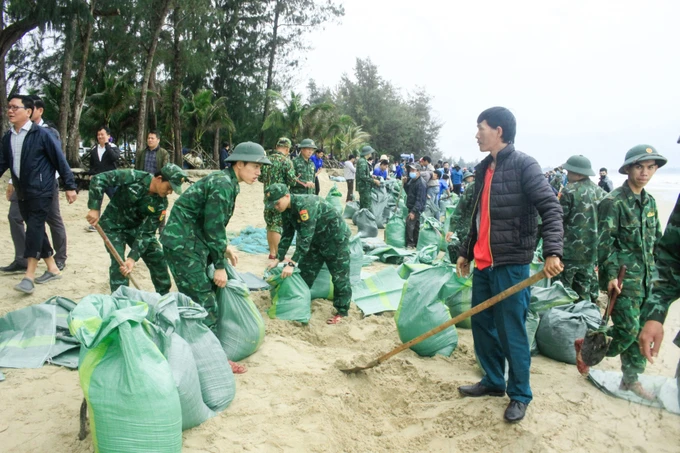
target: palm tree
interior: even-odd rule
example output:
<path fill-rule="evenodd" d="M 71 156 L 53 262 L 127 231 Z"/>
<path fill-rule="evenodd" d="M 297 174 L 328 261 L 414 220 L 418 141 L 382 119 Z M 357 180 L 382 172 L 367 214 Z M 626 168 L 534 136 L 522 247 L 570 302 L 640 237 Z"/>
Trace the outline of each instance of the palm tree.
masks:
<path fill-rule="evenodd" d="M 335 106 L 329 103 L 323 103 L 315 105 L 311 105 L 302 101 L 302 96 L 291 91 L 289 99 L 284 98 L 282 94 L 275 91 L 269 90 L 267 95 L 283 103 L 283 110 L 275 109 L 268 115 L 262 127 L 263 131 L 273 128 L 278 128 L 286 131 L 294 143 L 297 142 L 307 121 L 311 121 L 319 112 L 325 112 L 333 110 Z"/>
<path fill-rule="evenodd" d="M 215 132 L 225 128 L 230 135 L 235 131 L 235 126 L 228 113 L 226 104 L 227 100 L 225 96 L 213 100 L 213 92 L 208 89 L 200 89 L 194 93 L 190 91 L 189 96 L 183 98 L 184 104 L 182 109 L 183 123 L 193 127 L 193 149 L 199 153 L 205 162 L 208 161 L 213 166 L 217 163 L 217 157 L 208 155 L 202 147 L 202 140 L 205 133 L 210 131 Z"/>
<path fill-rule="evenodd" d="M 358 126 L 352 118 L 347 115 L 343 115 L 339 119 L 337 123 L 331 126 L 329 133 L 333 135 L 332 144 L 332 149 L 338 158 L 346 158 L 352 152 L 358 150 L 370 140 L 371 136 L 368 132 L 363 131 L 362 126 Z"/>
<path fill-rule="evenodd" d="M 132 84 L 128 83 L 127 78 L 107 73 L 103 80 L 103 89 L 99 92 L 91 94 L 86 101 L 87 108 L 83 114 L 101 125 L 110 126 L 113 116 L 118 113 L 128 110 L 135 101 L 135 89 Z"/>

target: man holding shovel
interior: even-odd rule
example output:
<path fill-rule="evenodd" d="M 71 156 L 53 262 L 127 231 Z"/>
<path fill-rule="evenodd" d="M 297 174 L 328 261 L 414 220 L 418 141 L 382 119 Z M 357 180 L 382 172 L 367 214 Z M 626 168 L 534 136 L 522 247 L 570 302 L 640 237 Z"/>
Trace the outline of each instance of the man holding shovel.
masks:
<path fill-rule="evenodd" d="M 661 155 L 651 145 L 638 145 L 628 151 L 619 173 L 628 175 L 628 180 L 602 200 L 598 208 L 598 221 L 599 241 L 598 256 L 600 289 L 618 295 L 612 314 L 613 328 L 608 332 L 612 339 L 605 355 L 609 357 L 621 356 L 623 377 L 620 386 L 621 390 L 628 390 L 645 399 L 654 399 L 653 395 L 646 391 L 638 381 L 638 374 L 644 373 L 646 362 L 637 339 L 640 329 L 640 310 L 643 303 L 651 294 L 654 265 L 654 247 L 662 236 L 655 199 L 643 189 L 658 169 L 666 163 L 667 159 Z M 627 265 L 627 270 L 621 286 L 616 283 L 620 265 Z"/>
<path fill-rule="evenodd" d="M 537 230 L 537 211 L 543 222 L 543 248 L 546 276 L 553 277 L 562 271 L 562 210 L 537 161 L 514 148 L 516 125 L 515 117 L 507 108 L 493 107 L 483 112 L 478 116 L 476 137 L 480 151 L 490 153 L 476 169 L 477 179 L 474 189 L 473 221 L 467 237 L 462 240 L 456 267 L 459 276 L 469 275 L 470 262 L 474 259 L 476 264 L 473 275 L 472 308 L 529 277 L 529 265 L 533 259 Z M 480 383 L 459 387 L 459 392 L 465 397 L 504 396 L 506 392 L 511 400 L 505 411 L 504 417 L 507 422 L 518 422 L 524 418 L 527 406 L 532 398 L 529 380 L 531 356 L 525 325 L 530 296 L 530 289 L 526 288 L 472 317 L 472 327 L 475 351 L 486 374 Z M 504 375 L 505 359 L 509 364 L 509 379 L 506 387 Z"/>
<path fill-rule="evenodd" d="M 170 292 L 171 282 L 163 252 L 156 238 L 155 233 L 162 220 L 168 204 L 167 197 L 173 191 L 178 194 L 182 193 L 181 184 L 189 178 L 181 168 L 173 164 L 167 164 L 154 175 L 143 171 L 131 170 L 116 170 L 100 173 L 92 177 L 89 190 L 87 221 L 94 227 L 98 222 L 120 256 L 124 258 L 126 245 L 131 247 L 123 266 L 119 265 L 114 255 L 109 252 L 111 259 L 109 273 L 111 293 L 115 291 L 119 286 L 128 284 L 128 276 L 137 262 L 141 258 L 147 266 L 156 292 L 162 295 Z M 104 213 L 100 219 L 100 211 L 104 193 L 114 187 L 118 187 Z"/>

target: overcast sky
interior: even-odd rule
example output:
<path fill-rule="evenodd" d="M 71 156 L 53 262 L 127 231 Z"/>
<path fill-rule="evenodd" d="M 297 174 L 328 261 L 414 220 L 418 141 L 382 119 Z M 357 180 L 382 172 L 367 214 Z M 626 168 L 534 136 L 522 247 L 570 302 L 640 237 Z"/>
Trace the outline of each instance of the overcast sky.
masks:
<path fill-rule="evenodd" d="M 680 168 L 680 145 L 675 144 L 680 132 L 680 0 L 617 0 L 482 0 L 472 1 L 342 0 L 346 13 L 340 25 L 331 25 L 311 35 L 313 50 L 307 54 L 306 69 L 320 84 L 333 87 L 338 83 L 343 72 L 352 73 L 356 57 L 369 58 L 378 66 L 381 75 L 406 92 L 421 85 L 434 97 L 433 108 L 443 124 L 438 144 L 445 156 L 481 157 L 474 139 L 477 115 L 485 108 L 497 105 L 508 107 L 517 116 L 518 128 L 515 146 L 537 158 L 543 167 L 562 164 L 572 154 L 585 154 L 595 166 L 619 167 L 628 148 L 640 143 L 650 143 L 671 160 L 668 167 Z"/>

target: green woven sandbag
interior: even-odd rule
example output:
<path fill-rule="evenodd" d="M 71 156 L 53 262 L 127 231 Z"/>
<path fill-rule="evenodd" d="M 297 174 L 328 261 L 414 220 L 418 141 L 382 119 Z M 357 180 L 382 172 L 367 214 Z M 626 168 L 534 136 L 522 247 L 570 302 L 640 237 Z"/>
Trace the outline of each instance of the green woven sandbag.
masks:
<path fill-rule="evenodd" d="M 359 203 L 355 201 L 351 201 L 346 203 L 342 214 L 344 219 L 352 219 L 354 215 L 360 208 Z"/>
<path fill-rule="evenodd" d="M 326 197 L 326 201 L 332 206 L 334 207 L 339 214 L 343 214 L 343 210 L 344 208 L 342 203 L 342 199 L 343 195 L 342 194 L 337 187 L 335 183 L 329 192 Z"/>
<path fill-rule="evenodd" d="M 361 269 L 363 266 L 363 261 L 364 255 L 363 248 L 360 236 L 357 235 L 350 238 L 349 249 L 350 247 L 350 284 L 355 285 L 361 281 Z"/>
<path fill-rule="evenodd" d="M 330 272 L 326 264 L 324 263 L 310 289 L 310 293 L 311 299 L 321 299 L 334 300 L 334 289 Z"/>
<path fill-rule="evenodd" d="M 374 214 L 368 209 L 364 208 L 356 212 L 353 217 L 352 220 L 357 227 L 358 235 L 364 238 L 373 238 L 378 236 L 378 226 Z"/>
<path fill-rule="evenodd" d="M 439 249 L 437 245 L 431 244 L 420 249 L 416 255 L 415 260 L 416 263 L 428 264 L 431 265 L 436 259 L 439 253 Z"/>
<path fill-rule="evenodd" d="M 81 386 L 88 406 L 94 452 L 159 453 L 182 452 L 182 415 L 178 391 L 168 362 L 142 326 L 148 309 L 145 303 L 99 295 L 92 295 L 84 297 L 68 317 L 70 331 L 81 343 L 79 374 Z"/>
<path fill-rule="evenodd" d="M 429 217 L 421 218 L 421 224 L 417 246 L 417 250 L 421 250 L 424 246 L 433 245 L 439 247 L 442 237 L 440 224 L 434 219 Z"/>
<path fill-rule="evenodd" d="M 261 345 L 265 336 L 265 327 L 264 320 L 250 296 L 250 291 L 247 286 L 238 276 L 232 266 L 227 263 L 225 267 L 228 275 L 228 281 L 226 287 L 216 289 L 216 297 L 218 312 L 216 326 L 216 334 L 228 358 L 233 361 L 240 361 L 252 355 Z"/>
<path fill-rule="evenodd" d="M 310 290 L 300 274 L 299 268 L 295 268 L 293 274 L 285 279 L 281 278 L 281 274 L 283 266 L 280 265 L 268 271 L 265 275 L 265 279 L 271 287 L 270 292 L 272 304 L 268 311 L 268 316 L 272 319 L 276 318 L 284 320 L 297 321 L 306 324 L 311 317 L 311 297 Z"/>
<path fill-rule="evenodd" d="M 386 224 L 385 231 L 385 243 L 394 247 L 402 248 L 406 248 L 406 224 L 405 219 L 398 215 L 393 215 Z"/>
<path fill-rule="evenodd" d="M 546 288 L 535 286 L 531 287 L 530 309 L 541 316 L 550 309 L 557 306 L 571 304 L 578 299 L 578 294 L 571 289 L 572 288 L 565 287 L 561 281 L 555 281 L 553 284 Z"/>
<path fill-rule="evenodd" d="M 441 291 L 450 278 L 450 270 L 444 266 L 434 266 L 411 275 L 404 286 L 398 311 L 395 315 L 395 320 L 400 339 L 405 343 L 438 326 L 451 319 L 449 311 L 444 302 Z M 452 326 L 411 347 L 413 351 L 422 356 L 432 356 L 438 354 L 449 357 L 458 344 L 458 337 L 455 326 Z"/>
<path fill-rule="evenodd" d="M 442 290 L 446 303 L 449 308 L 451 316 L 455 317 L 471 308 L 472 290 L 472 273 L 467 277 L 458 277 L 455 270 L 455 266 L 447 266 L 450 271 L 450 279 Z M 471 329 L 471 318 L 468 318 L 456 324 L 456 327 Z"/>

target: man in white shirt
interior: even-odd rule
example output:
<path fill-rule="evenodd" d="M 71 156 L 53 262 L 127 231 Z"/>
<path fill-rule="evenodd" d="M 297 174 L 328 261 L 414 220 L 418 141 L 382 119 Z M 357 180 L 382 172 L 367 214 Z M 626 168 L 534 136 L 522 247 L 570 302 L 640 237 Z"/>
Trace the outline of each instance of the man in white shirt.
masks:
<path fill-rule="evenodd" d="M 352 201 L 353 199 L 354 182 L 355 178 L 356 170 L 355 166 L 356 156 L 351 153 L 347 161 L 344 162 L 344 177 L 347 183 L 347 195 L 346 202 Z"/>

